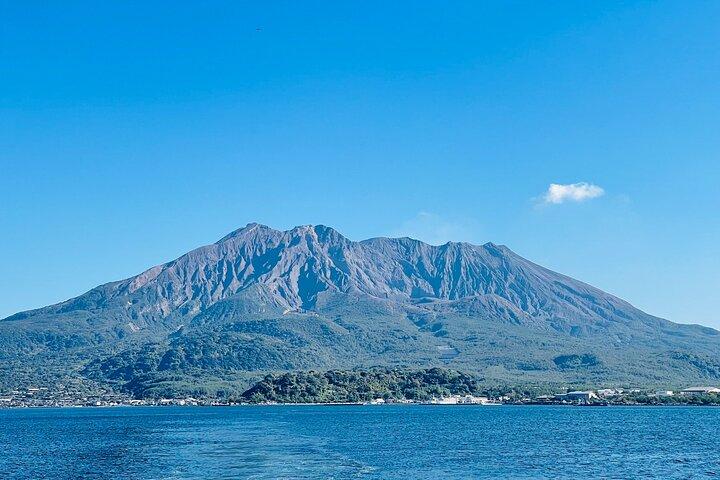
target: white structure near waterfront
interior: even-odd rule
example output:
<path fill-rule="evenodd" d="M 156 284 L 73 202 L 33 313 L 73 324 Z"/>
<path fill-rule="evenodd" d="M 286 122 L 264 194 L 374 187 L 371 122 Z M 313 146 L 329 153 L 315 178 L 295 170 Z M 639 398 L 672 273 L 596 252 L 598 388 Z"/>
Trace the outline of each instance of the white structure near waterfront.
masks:
<path fill-rule="evenodd" d="M 674 396 L 674 391 L 670 390 L 659 390 L 661 391 L 656 391 L 654 395 L 657 397 L 669 397 Z"/>
<path fill-rule="evenodd" d="M 596 394 L 600 397 L 608 397 L 619 396 L 623 394 L 623 390 L 621 389 L 599 389 Z"/>
<path fill-rule="evenodd" d="M 597 399 L 598 398 L 597 394 L 593 391 L 572 391 L 564 394 L 560 394 L 555 396 L 556 400 L 564 401 L 577 402 L 575 401 L 583 402 L 587 402 L 593 399 Z"/>
<path fill-rule="evenodd" d="M 470 395 L 453 395 L 449 397 L 434 398 L 429 402 L 432 404 L 448 405 L 452 405 L 465 404 L 465 405 L 474 404 L 480 405 L 493 404 L 487 397 L 481 397 Z"/>
<path fill-rule="evenodd" d="M 691 387 L 681 391 L 680 394 L 686 396 L 698 395 L 709 394 L 720 394 L 720 388 L 714 387 Z"/>

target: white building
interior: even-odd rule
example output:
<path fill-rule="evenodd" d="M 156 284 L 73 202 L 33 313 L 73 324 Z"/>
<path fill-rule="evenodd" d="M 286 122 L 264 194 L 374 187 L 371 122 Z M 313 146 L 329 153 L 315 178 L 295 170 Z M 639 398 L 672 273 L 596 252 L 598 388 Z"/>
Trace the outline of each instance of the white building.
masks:
<path fill-rule="evenodd" d="M 617 396 L 622 394 L 622 390 L 620 389 L 601 389 L 597 391 L 597 395 L 600 397 L 606 397 Z"/>
<path fill-rule="evenodd" d="M 698 395 L 709 394 L 713 393 L 716 394 L 720 394 L 720 388 L 714 387 L 693 387 L 682 390 L 679 394 L 687 396 L 690 395 Z"/>
<path fill-rule="evenodd" d="M 501 404 L 492 400 L 487 397 L 483 397 L 470 395 L 453 395 L 448 397 L 434 398 L 430 400 L 430 404 L 449 405 L 498 405 Z"/>
<path fill-rule="evenodd" d="M 661 390 L 655 392 L 655 396 L 660 397 L 669 397 L 674 396 L 674 391 L 668 390 Z"/>
<path fill-rule="evenodd" d="M 556 395 L 556 400 L 567 401 L 576 401 L 587 402 L 593 399 L 597 399 L 598 397 L 596 393 L 592 391 L 573 391 L 564 394 Z"/>
<path fill-rule="evenodd" d="M 431 404 L 441 404 L 443 405 L 458 404 L 459 396 L 452 396 L 450 397 L 434 398 L 431 400 Z"/>
<path fill-rule="evenodd" d="M 486 397 L 478 397 L 471 395 L 466 395 L 458 398 L 458 404 L 484 404 L 489 402 L 489 399 Z"/>

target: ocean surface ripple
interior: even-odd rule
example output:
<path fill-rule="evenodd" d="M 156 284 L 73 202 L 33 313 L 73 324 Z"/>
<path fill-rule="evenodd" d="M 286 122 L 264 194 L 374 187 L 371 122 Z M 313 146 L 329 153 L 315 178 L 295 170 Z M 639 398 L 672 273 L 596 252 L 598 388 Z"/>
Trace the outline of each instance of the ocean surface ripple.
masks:
<path fill-rule="evenodd" d="M 720 475 L 720 408 L 675 407 L 649 407 L 403 406 L 247 406 L 243 407 L 155 407 L 0 410 L 0 479 L 237 479 L 373 479 L 506 478 L 525 479 L 548 478 L 712 478 Z"/>

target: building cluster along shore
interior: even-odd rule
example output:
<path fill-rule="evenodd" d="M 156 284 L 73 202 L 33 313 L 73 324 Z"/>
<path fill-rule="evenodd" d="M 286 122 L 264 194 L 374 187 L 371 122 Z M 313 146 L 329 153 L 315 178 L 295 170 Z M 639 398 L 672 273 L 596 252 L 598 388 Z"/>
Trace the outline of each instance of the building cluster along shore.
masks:
<path fill-rule="evenodd" d="M 29 386 L 0 393 L 0 408 L 45 407 L 101 407 L 124 406 L 211 406 L 260 405 L 374 405 L 407 404 L 438 405 L 595 405 L 669 405 L 678 404 L 701 405 L 720 405 L 720 387 L 712 386 L 691 387 L 679 390 L 622 389 L 618 388 L 590 390 L 571 390 L 554 394 L 532 395 L 502 395 L 494 396 L 456 395 L 438 396 L 423 400 L 379 396 L 368 401 L 354 402 L 301 402 L 251 401 L 244 399 L 196 398 L 192 397 L 135 399 L 127 395 L 105 389 L 89 392 L 71 389 L 51 390 L 46 387 L 37 387 Z"/>

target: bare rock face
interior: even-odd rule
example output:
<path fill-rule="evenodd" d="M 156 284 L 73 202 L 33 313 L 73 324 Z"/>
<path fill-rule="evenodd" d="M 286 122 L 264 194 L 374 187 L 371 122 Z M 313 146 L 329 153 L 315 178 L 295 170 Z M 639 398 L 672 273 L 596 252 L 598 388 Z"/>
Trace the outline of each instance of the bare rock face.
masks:
<path fill-rule="evenodd" d="M 58 311 L 119 306 L 131 310 L 137 304 L 136 315 L 159 317 L 196 314 L 216 302 L 233 296 L 254 285 L 261 285 L 273 298 L 273 303 L 288 310 L 313 310 L 321 292 L 358 293 L 402 303 L 424 301 L 455 301 L 491 296 L 518 315 L 551 320 L 571 317 L 579 321 L 619 321 L 637 317 L 640 313 L 625 302 L 583 283 L 550 271 L 521 258 L 505 247 L 490 243 L 480 246 L 463 243 L 450 243 L 440 246 L 433 246 L 407 238 L 377 238 L 359 242 L 350 241 L 331 228 L 323 226 L 301 226 L 288 231 L 278 231 L 259 224 L 249 224 L 213 244 L 196 249 L 171 262 L 154 267 L 130 279 L 100 287 L 78 298 L 50 308 Z"/>

